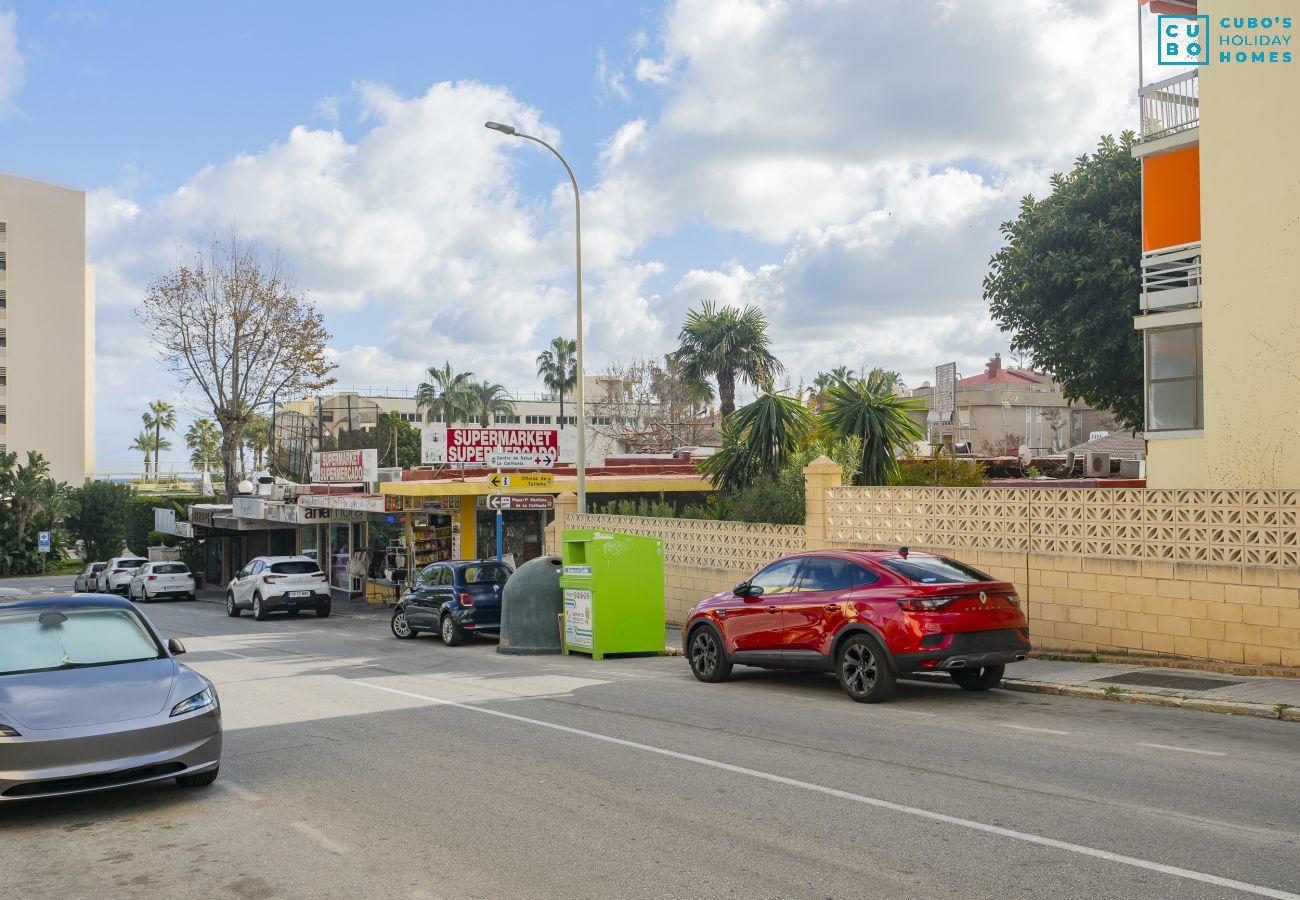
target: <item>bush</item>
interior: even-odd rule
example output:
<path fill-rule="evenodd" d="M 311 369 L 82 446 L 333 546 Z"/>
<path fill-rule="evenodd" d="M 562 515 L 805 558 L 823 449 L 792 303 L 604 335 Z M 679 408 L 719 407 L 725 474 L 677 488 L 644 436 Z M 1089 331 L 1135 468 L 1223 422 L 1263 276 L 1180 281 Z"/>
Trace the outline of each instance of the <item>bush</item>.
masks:
<path fill-rule="evenodd" d="M 900 461 L 898 471 L 890 481 L 890 485 L 907 486 L 980 487 L 986 483 L 978 464 L 971 460 L 962 460 L 948 454 L 939 453 L 930 459 L 909 459 Z"/>
<path fill-rule="evenodd" d="M 726 491 L 716 498 L 716 503 L 709 517 L 744 522 L 788 525 L 804 523 L 806 518 L 804 468 L 819 456 L 826 455 L 843 468 L 843 482 L 852 483 L 856 479 L 861 459 L 861 443 L 856 437 L 817 441 L 794 453 L 775 479 L 762 479 L 740 490 Z"/>

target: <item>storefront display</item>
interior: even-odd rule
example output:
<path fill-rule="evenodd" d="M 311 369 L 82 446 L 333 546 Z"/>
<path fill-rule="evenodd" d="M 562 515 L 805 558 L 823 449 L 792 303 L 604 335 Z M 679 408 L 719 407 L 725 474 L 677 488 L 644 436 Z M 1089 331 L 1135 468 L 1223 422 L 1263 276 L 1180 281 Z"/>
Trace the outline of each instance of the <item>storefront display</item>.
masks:
<path fill-rule="evenodd" d="M 513 557 L 516 566 L 542 555 L 545 537 L 544 531 L 551 513 L 543 511 L 512 511 L 503 511 L 503 554 Z M 494 558 L 496 554 L 496 512 L 481 508 L 477 513 L 477 545 L 479 558 Z"/>

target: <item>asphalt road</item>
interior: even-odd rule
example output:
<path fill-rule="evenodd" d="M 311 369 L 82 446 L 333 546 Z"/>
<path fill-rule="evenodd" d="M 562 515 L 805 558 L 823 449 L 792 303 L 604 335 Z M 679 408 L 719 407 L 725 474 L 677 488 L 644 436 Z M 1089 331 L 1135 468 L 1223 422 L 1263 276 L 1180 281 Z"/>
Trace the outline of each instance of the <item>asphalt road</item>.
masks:
<path fill-rule="evenodd" d="M 894 702 L 875 706 L 852 704 L 829 677 L 742 671 L 722 686 L 697 683 L 681 658 L 614 660 L 502 656 L 486 641 L 450 649 L 431 637 L 401 643 L 389 635 L 386 617 L 229 619 L 217 604 L 181 602 L 145 607 L 164 633 L 186 641 L 187 662 L 217 683 L 224 709 L 227 745 L 220 780 L 210 788 L 185 792 L 169 784 L 80 798 L 0 806 L 0 894 L 15 897 L 351 898 L 644 897 L 1208 898 L 1300 895 L 1300 727 L 1293 723 L 1008 692 L 972 696 L 945 685 L 903 681 Z"/>

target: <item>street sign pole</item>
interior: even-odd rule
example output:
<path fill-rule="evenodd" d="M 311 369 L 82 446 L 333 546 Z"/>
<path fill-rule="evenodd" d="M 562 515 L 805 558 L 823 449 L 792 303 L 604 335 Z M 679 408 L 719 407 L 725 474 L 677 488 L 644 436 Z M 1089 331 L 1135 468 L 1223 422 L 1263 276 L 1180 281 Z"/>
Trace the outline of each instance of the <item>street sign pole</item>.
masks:
<path fill-rule="evenodd" d="M 498 504 L 495 517 L 496 531 L 496 559 L 500 562 L 503 558 L 503 512 Z M 497 496 L 501 496 L 502 490 L 499 486 L 497 489 Z M 499 467 L 496 474 L 501 475 Z"/>

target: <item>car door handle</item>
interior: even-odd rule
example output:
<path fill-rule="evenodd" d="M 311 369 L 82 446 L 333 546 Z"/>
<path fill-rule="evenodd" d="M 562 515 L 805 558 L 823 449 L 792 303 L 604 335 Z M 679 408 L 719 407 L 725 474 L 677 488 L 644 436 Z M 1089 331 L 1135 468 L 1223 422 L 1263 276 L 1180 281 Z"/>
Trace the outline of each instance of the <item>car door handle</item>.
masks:
<path fill-rule="evenodd" d="M 840 610 L 840 604 L 835 603 L 825 604 L 824 609 L 829 612 L 834 612 Z"/>
<path fill-rule="evenodd" d="M 774 614 L 780 611 L 777 606 L 767 606 L 766 611 L 770 614 Z"/>

